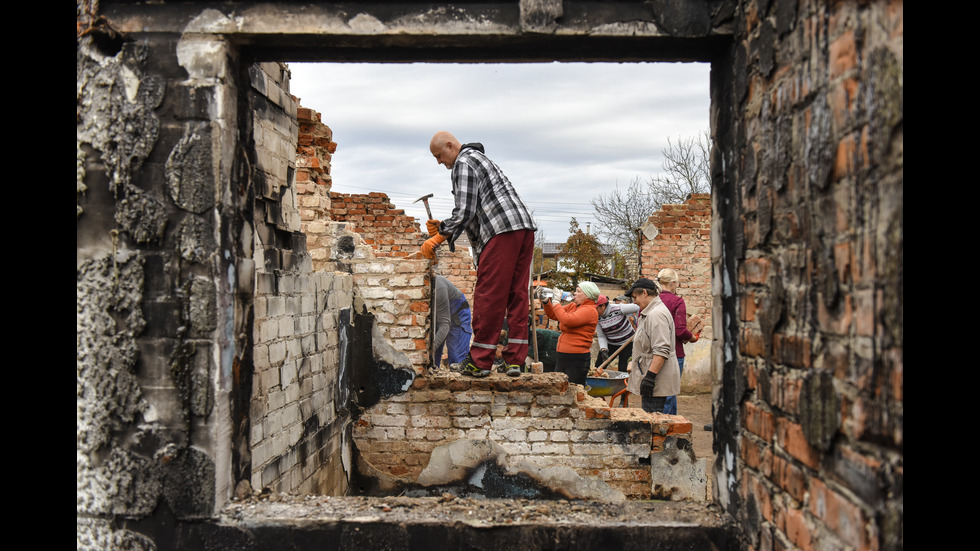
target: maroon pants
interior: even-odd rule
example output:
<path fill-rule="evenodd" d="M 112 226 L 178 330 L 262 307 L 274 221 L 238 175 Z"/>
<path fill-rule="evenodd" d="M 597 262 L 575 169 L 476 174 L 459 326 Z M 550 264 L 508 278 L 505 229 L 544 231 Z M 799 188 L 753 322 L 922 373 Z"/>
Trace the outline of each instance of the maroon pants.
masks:
<path fill-rule="evenodd" d="M 534 232 L 529 230 L 518 230 L 493 236 L 480 254 L 471 312 L 474 339 L 469 353 L 476 366 L 482 369 L 491 369 L 497 346 L 505 315 L 508 321 L 508 343 L 502 354 L 507 365 L 524 365 L 528 348 L 529 297 L 528 289 L 534 242 Z"/>

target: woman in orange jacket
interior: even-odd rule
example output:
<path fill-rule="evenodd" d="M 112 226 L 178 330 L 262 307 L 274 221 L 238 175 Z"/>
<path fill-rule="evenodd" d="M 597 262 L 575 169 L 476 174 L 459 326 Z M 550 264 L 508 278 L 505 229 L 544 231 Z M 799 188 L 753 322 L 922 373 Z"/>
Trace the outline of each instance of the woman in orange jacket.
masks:
<path fill-rule="evenodd" d="M 599 294 L 598 286 L 591 282 L 581 282 L 575 291 L 572 303 L 565 306 L 548 301 L 543 305 L 548 318 L 558 320 L 561 333 L 557 345 L 557 357 L 555 372 L 566 373 L 570 383 L 585 385 L 591 358 L 590 350 L 598 321 L 598 314 L 594 303 Z"/>

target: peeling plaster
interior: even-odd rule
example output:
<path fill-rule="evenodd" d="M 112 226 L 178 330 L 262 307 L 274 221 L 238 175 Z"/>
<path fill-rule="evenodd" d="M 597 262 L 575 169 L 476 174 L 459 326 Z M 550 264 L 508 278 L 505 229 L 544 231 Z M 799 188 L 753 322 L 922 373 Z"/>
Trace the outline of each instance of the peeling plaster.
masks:
<path fill-rule="evenodd" d="M 139 354 L 135 340 L 145 325 L 140 305 L 142 298 L 143 276 L 143 259 L 138 253 L 122 251 L 113 258 L 107 257 L 83 262 L 77 272 L 76 303 L 77 307 L 76 320 L 77 415 L 77 446 L 82 453 L 90 453 L 109 442 L 111 431 L 123 424 L 132 423 L 145 407 L 134 371 Z"/>
<path fill-rule="evenodd" d="M 501 498 L 509 497 L 548 498 L 559 496 L 569 499 L 585 499 L 610 502 L 621 502 L 626 500 L 625 494 L 598 478 L 581 476 L 572 468 L 565 466 L 542 467 L 525 460 L 512 460 L 501 445 L 491 440 L 460 439 L 438 446 L 432 451 L 429 463 L 419 476 L 417 483 L 431 492 L 441 493 L 446 491 L 466 493 L 475 491 L 488 497 Z M 411 489 L 406 493 L 424 495 L 428 491 L 420 489 Z"/>
<path fill-rule="evenodd" d="M 132 186 L 127 186 L 125 198 L 118 202 L 114 220 L 121 230 L 127 232 L 136 243 L 160 243 L 163 239 L 167 223 L 167 211 L 165 205 L 160 201 L 139 189 Z"/>
<path fill-rule="evenodd" d="M 114 528 L 113 524 L 109 521 L 83 518 L 76 518 L 76 550 L 81 551 L 96 551 L 115 550 L 140 551 L 157 551 L 157 546 L 153 541 L 144 535 L 128 530 Z"/>
<path fill-rule="evenodd" d="M 357 34 L 370 34 L 381 33 L 385 31 L 385 24 L 373 16 L 363 13 L 359 13 L 348 22 L 350 29 Z"/>
<path fill-rule="evenodd" d="M 126 43 L 115 56 L 109 57 L 100 54 L 88 39 L 82 39 L 77 49 L 77 81 L 76 94 L 77 194 L 87 189 L 84 183 L 86 154 L 82 144 L 89 144 L 99 153 L 112 189 L 116 191 L 131 184 L 133 171 L 140 167 L 155 145 L 159 131 L 159 121 L 155 113 L 163 98 L 166 86 L 160 77 L 144 74 L 142 68 L 148 55 L 148 47 L 139 43 Z M 77 212 L 81 215 L 81 207 L 77 205 Z"/>
<path fill-rule="evenodd" d="M 173 201 L 179 208 L 199 215 L 214 207 L 216 201 L 215 192 L 215 182 L 210 128 L 206 126 L 196 127 L 187 127 L 182 138 L 178 141 L 167 160 L 165 170 L 168 187 Z"/>
<path fill-rule="evenodd" d="M 129 446 L 138 446 L 146 430 L 137 427 L 146 406 L 135 372 L 139 352 L 135 341 L 145 325 L 141 308 L 144 272 L 142 255 L 129 251 L 121 251 L 114 256 L 84 261 L 77 270 L 76 291 L 76 446 L 76 487 L 77 511 L 92 514 L 149 514 L 155 507 L 160 487 L 148 461 L 128 450 Z"/>
<path fill-rule="evenodd" d="M 186 33 L 218 34 L 240 32 L 244 18 L 240 17 L 232 17 L 214 9 L 203 9 L 201 13 L 190 22 L 181 32 Z"/>
<path fill-rule="evenodd" d="M 180 225 L 177 231 L 177 250 L 181 257 L 188 261 L 202 263 L 208 260 L 215 248 L 214 236 L 210 225 L 196 216 L 188 216 Z"/>

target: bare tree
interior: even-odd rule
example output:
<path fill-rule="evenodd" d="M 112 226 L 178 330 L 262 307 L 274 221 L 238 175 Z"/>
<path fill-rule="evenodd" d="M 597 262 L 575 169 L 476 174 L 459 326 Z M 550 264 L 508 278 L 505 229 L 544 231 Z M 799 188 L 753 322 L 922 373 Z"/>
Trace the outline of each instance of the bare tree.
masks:
<path fill-rule="evenodd" d="M 595 197 L 590 202 L 596 214 L 597 230 L 603 240 L 619 249 L 626 257 L 635 252 L 637 245 L 637 233 L 648 217 L 661 205 L 655 201 L 654 195 L 647 190 L 639 178 L 635 178 L 624 190 L 617 185 L 613 190 L 606 194 Z"/>
<path fill-rule="evenodd" d="M 675 144 L 669 137 L 667 147 L 662 150 L 664 158 L 662 166 L 664 173 L 650 178 L 649 191 L 653 197 L 657 208 L 664 204 L 680 204 L 692 193 L 708 193 L 710 189 L 710 168 L 709 163 L 711 142 L 707 131 L 703 131 L 695 136 L 686 138 L 678 137 Z"/>
<path fill-rule="evenodd" d="M 615 246 L 620 254 L 627 259 L 635 259 L 638 252 L 638 232 L 649 217 L 664 204 L 681 204 L 691 193 L 706 193 L 710 191 L 709 155 L 710 151 L 710 140 L 708 132 L 704 131 L 693 137 L 686 138 L 678 137 L 675 142 L 668 138 L 667 147 L 662 150 L 664 158 L 662 165 L 664 173 L 651 177 L 644 187 L 639 178 L 634 179 L 624 190 L 617 185 L 613 191 L 593 198 L 590 202 L 595 212 L 597 221 L 597 232 L 603 240 Z M 630 270 L 635 261 L 626 261 L 628 279 L 631 275 Z"/>

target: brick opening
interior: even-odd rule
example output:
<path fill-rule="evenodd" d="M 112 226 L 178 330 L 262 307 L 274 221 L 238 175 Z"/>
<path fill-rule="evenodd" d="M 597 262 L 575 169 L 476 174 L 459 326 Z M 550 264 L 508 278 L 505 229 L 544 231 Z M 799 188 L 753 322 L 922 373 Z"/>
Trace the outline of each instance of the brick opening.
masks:
<path fill-rule="evenodd" d="M 301 532 L 279 524 L 266 530 L 208 523 L 262 461 L 261 476 L 305 485 L 315 459 L 349 464 L 349 411 L 332 366 L 341 368 L 344 349 L 343 314 L 370 303 L 353 301 L 351 272 L 314 277 L 295 209 L 294 171 L 276 150 L 281 136 L 253 131 L 291 109 L 256 60 L 289 59 L 440 61 L 603 59 L 612 61 L 700 59 L 712 61 L 713 234 L 716 425 L 716 502 L 752 548 L 903 547 L 903 10 L 901 2 L 815 2 L 738 0 L 698 4 L 614 2 L 595 12 L 574 1 L 473 4 L 436 14 L 413 2 L 360 4 L 356 15 L 331 6 L 179 4 L 83 3 L 78 12 L 78 455 L 78 546 L 103 549 L 105 541 L 148 548 L 183 538 L 204 549 L 213 534 L 248 543 L 256 533 L 266 542 Z M 251 421 L 252 395 L 262 395 L 270 407 L 297 393 L 297 406 L 258 412 L 274 431 Z M 336 230 L 338 258 L 359 253 L 342 227 Z M 343 494 L 347 478 L 309 482 Z M 92 38 L 119 32 L 127 39 L 108 48 Z M 393 347 L 384 352 L 399 365 L 411 356 Z M 278 439 L 300 444 L 274 457 Z"/>
<path fill-rule="evenodd" d="M 347 361 L 355 369 L 364 369 L 366 360 L 375 379 L 387 381 L 393 377 L 406 388 L 381 390 L 373 378 L 355 376 L 349 381 L 355 425 L 351 433 L 355 483 L 347 490 L 356 493 L 426 492 L 419 483 L 437 448 L 462 440 L 495 442 L 513 476 L 528 476 L 516 465 L 527 464 L 535 477 L 544 469 L 567 468 L 573 476 L 603 480 L 612 494 L 634 499 L 706 499 L 705 457 L 697 460 L 691 452 L 691 424 L 681 417 L 655 416 L 633 409 L 612 409 L 605 401 L 588 396 L 560 375 L 524 376 L 518 380 L 471 381 L 458 375 L 433 372 L 421 352 L 429 349 L 431 322 L 427 303 L 433 274 L 442 274 L 471 297 L 476 275 L 466 242 L 458 242 L 456 252 L 442 251 L 435 266 L 419 259 L 418 247 L 425 238 L 417 221 L 395 206 L 384 193 L 351 194 L 331 192 L 331 159 L 339 147 L 318 112 L 299 106 L 296 169 L 298 209 L 314 271 L 346 272 L 352 275 L 351 289 L 356 319 L 365 319 L 379 329 L 378 339 L 359 329 L 349 339 L 355 355 L 376 345 L 409 354 L 415 381 L 404 379 L 387 361 L 381 370 L 368 359 Z M 669 436 L 664 463 L 684 461 L 673 470 L 685 470 L 692 484 L 655 480 L 650 459 L 663 452 Z M 567 488 L 543 488 L 544 495 L 572 495 Z M 274 470 L 276 484 L 289 484 L 279 471 Z M 430 481 L 428 488 L 453 488 Z"/>

